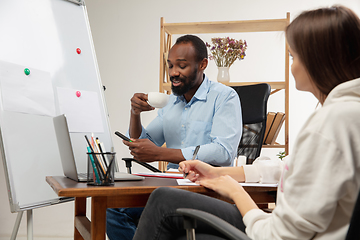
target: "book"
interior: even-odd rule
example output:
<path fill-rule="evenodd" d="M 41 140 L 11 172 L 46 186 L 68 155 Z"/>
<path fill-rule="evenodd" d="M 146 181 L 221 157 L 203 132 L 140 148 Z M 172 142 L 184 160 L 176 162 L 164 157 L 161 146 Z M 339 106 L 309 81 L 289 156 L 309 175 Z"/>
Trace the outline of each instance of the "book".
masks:
<path fill-rule="evenodd" d="M 269 131 L 269 132 L 266 139 L 265 140 L 265 144 L 274 144 L 279 133 L 282 125 L 285 119 L 285 113 L 279 112 L 277 112 L 274 119 Z"/>
<path fill-rule="evenodd" d="M 264 135 L 264 140 L 263 142 L 265 145 L 267 137 L 269 133 L 269 131 L 270 129 L 276 114 L 275 112 L 268 112 L 267 116 L 266 127 Z"/>

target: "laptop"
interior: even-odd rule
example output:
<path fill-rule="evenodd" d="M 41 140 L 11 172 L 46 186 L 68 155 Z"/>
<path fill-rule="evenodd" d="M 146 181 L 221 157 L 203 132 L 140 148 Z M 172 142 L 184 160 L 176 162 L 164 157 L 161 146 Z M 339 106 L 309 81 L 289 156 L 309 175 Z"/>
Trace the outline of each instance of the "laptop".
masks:
<path fill-rule="evenodd" d="M 53 118 L 54 126 L 58 144 L 64 175 L 69 178 L 76 181 L 81 182 L 87 182 L 87 173 L 78 173 L 77 170 L 73 151 L 67 123 L 65 115 L 61 115 Z M 114 172 L 114 181 L 130 181 L 143 180 L 144 177 L 122 172 Z M 84 147 L 84 154 L 86 150 Z"/>

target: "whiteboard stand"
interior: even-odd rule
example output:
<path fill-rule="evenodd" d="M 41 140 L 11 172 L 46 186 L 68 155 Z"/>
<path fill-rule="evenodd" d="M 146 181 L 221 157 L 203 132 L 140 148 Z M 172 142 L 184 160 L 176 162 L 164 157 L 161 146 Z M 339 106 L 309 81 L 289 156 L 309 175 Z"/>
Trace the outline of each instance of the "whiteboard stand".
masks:
<path fill-rule="evenodd" d="M 28 210 L 27 211 L 27 239 L 29 240 L 33 240 L 33 214 L 32 209 Z M 17 236 L 19 227 L 20 225 L 23 214 L 24 211 L 20 211 L 17 216 L 15 224 L 13 230 L 10 240 L 15 240 Z"/>
<path fill-rule="evenodd" d="M 27 211 L 27 236 L 28 240 L 33 240 L 33 213 L 32 209 L 28 210 Z"/>
<path fill-rule="evenodd" d="M 23 215 L 23 211 L 22 211 L 18 212 L 18 213 L 15 224 L 13 230 L 10 240 L 15 240 L 17 235 L 18 231 L 21 221 L 22 215 Z"/>

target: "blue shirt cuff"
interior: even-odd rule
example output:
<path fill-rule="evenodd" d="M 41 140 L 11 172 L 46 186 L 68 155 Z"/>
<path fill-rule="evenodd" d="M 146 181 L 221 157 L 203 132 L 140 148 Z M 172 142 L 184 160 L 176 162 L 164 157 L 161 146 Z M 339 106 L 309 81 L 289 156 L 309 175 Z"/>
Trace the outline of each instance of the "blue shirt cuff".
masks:
<path fill-rule="evenodd" d="M 187 148 L 181 149 L 181 151 L 185 160 L 190 160 L 192 159 L 194 150 L 195 150 L 194 147 L 189 147 Z"/>

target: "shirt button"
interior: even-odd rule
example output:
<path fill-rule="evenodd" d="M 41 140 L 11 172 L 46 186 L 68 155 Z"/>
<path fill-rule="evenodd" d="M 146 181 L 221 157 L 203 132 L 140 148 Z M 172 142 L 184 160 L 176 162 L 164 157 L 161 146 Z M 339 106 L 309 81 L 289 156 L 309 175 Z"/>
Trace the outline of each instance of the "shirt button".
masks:
<path fill-rule="evenodd" d="M 184 144 L 184 142 L 180 142 L 183 144 Z"/>
<path fill-rule="evenodd" d="M 187 110 L 187 107 L 184 109 Z"/>
<path fill-rule="evenodd" d="M 181 127 L 184 127 L 184 125 L 181 125 Z"/>

